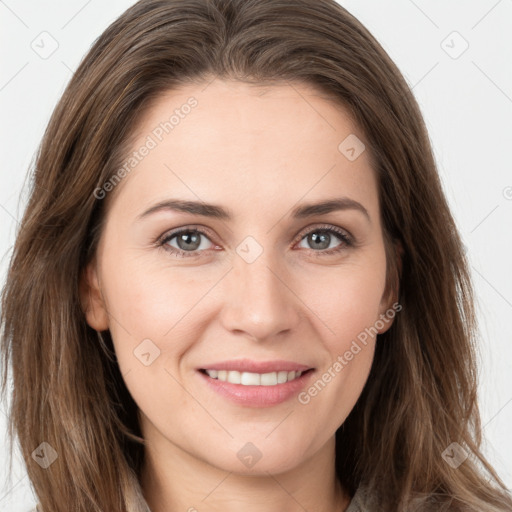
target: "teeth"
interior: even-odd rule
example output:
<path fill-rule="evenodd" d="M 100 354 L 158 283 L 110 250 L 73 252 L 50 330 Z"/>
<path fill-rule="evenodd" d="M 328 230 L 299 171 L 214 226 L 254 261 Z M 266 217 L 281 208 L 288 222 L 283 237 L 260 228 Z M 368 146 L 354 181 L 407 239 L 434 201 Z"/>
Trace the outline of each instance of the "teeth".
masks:
<path fill-rule="evenodd" d="M 246 372 L 219 370 L 205 370 L 209 377 L 234 384 L 240 384 L 248 386 L 256 386 L 260 385 L 267 386 L 271 386 L 288 382 L 301 376 L 303 372 L 287 371 L 272 372 L 263 374 Z"/>
<path fill-rule="evenodd" d="M 283 383 L 287 382 L 288 378 L 288 372 L 286 371 L 281 371 L 277 373 L 277 382 L 279 383 Z M 288 379 L 291 380 L 293 379 Z"/>

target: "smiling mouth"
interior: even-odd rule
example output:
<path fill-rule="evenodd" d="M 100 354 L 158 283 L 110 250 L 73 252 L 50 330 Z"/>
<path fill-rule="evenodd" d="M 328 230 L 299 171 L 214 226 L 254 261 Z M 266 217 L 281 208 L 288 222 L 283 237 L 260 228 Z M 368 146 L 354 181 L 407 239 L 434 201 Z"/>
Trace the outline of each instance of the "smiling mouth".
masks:
<path fill-rule="evenodd" d="M 265 373 L 241 372 L 240 371 L 228 370 L 201 369 L 200 371 L 213 379 L 234 384 L 240 384 L 246 386 L 275 386 L 296 380 L 303 375 L 313 370 L 312 368 L 304 371 L 280 371 Z"/>

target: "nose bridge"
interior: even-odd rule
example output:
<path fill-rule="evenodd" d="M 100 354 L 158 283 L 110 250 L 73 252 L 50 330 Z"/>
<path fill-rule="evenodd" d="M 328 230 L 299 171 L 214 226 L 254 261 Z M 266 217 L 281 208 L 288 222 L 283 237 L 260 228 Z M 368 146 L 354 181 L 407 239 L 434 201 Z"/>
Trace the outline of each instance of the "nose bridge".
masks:
<path fill-rule="evenodd" d="M 239 245 L 234 256 L 233 270 L 229 277 L 228 296 L 223 306 L 223 317 L 226 328 L 232 330 L 240 330 L 257 339 L 264 339 L 277 334 L 282 331 L 293 329 L 298 321 L 297 299 L 291 291 L 292 285 L 286 281 L 290 279 L 280 263 L 279 255 L 270 247 L 264 248 L 253 239 L 248 239 Z"/>

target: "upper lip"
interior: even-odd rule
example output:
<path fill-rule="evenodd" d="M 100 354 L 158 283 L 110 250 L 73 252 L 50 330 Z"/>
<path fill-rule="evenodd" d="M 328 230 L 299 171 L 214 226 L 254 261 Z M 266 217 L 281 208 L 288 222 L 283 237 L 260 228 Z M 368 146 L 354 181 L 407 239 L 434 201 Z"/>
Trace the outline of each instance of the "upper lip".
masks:
<path fill-rule="evenodd" d="M 291 361 L 282 360 L 264 361 L 255 361 L 247 359 L 239 359 L 237 360 L 221 361 L 204 366 L 199 369 L 206 370 L 219 370 L 234 371 L 256 373 L 268 373 L 282 371 L 306 371 L 312 367 Z"/>

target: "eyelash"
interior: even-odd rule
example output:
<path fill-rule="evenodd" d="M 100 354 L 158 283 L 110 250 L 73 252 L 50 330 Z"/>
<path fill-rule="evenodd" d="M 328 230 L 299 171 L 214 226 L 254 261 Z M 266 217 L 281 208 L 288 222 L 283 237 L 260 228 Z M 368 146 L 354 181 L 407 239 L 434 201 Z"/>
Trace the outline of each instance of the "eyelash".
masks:
<path fill-rule="evenodd" d="M 334 226 L 328 225 L 322 225 L 314 228 L 298 236 L 294 243 L 301 242 L 304 238 L 313 233 L 319 232 L 333 234 L 339 238 L 342 243 L 335 248 L 322 250 L 310 250 L 318 257 L 331 256 L 354 246 L 355 242 L 352 237 L 343 230 Z M 194 257 L 200 255 L 201 251 L 183 251 L 167 245 L 169 241 L 179 235 L 186 233 L 199 233 L 209 238 L 207 231 L 200 227 L 195 227 L 191 226 L 186 228 L 170 232 L 165 234 L 156 241 L 155 245 L 169 252 L 176 257 Z"/>

